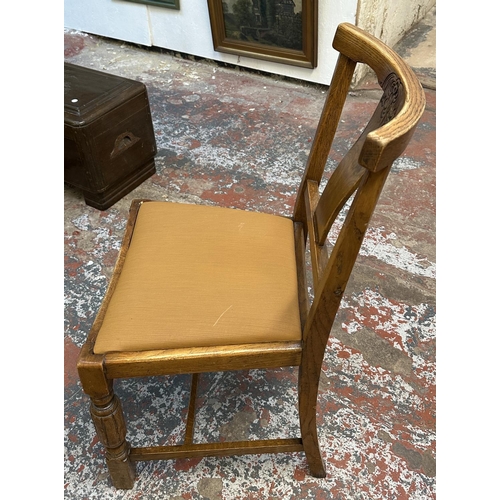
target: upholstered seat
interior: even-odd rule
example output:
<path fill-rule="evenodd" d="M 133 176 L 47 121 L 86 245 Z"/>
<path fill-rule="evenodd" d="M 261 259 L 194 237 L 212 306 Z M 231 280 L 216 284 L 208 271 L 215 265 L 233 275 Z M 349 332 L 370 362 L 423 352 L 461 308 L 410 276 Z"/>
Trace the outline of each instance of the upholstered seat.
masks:
<path fill-rule="evenodd" d="M 300 340 L 302 336 L 300 323 L 293 221 L 287 218 L 261 213 L 226 208 L 162 202 L 143 202 L 140 207 L 128 254 L 95 344 L 94 352 L 130 351 Z"/>

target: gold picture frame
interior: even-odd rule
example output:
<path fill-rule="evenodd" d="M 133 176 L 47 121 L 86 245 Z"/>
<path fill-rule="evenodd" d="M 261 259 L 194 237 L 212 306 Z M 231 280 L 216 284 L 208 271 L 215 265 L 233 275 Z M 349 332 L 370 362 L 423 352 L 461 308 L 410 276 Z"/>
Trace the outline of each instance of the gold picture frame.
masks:
<path fill-rule="evenodd" d="M 317 16 L 318 0 L 208 0 L 208 4 L 214 48 L 216 51 L 308 68 L 315 68 L 317 64 Z"/>

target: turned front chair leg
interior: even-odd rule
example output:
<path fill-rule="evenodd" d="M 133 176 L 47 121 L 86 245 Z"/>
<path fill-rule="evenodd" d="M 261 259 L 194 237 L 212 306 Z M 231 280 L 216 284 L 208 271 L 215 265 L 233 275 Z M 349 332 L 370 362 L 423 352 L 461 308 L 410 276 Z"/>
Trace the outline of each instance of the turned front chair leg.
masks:
<path fill-rule="evenodd" d="M 90 411 L 97 433 L 99 439 L 106 449 L 106 459 L 113 485 L 118 489 L 132 489 L 135 478 L 135 463 L 131 461 L 129 456 L 130 450 L 130 446 L 126 439 L 126 429 L 125 422 L 120 401 L 111 391 L 105 398 L 91 398 Z"/>

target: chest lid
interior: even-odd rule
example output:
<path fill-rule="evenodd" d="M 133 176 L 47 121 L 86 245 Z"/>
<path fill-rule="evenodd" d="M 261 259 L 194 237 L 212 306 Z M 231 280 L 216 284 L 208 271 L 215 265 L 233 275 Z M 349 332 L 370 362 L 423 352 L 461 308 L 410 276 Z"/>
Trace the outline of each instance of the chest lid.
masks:
<path fill-rule="evenodd" d="M 64 67 L 64 105 L 65 123 L 78 127 L 86 125 L 125 102 L 144 91 L 145 85 L 140 82 L 65 62 Z"/>

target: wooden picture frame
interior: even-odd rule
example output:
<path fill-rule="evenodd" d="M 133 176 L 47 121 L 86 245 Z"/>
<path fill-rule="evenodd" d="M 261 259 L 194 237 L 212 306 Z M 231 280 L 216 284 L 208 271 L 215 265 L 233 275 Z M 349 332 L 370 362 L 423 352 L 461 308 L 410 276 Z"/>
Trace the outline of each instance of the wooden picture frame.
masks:
<path fill-rule="evenodd" d="M 180 10 L 180 0 L 126 0 L 128 1 L 136 3 L 141 3 L 143 4 L 155 6 L 167 8 L 178 10 Z"/>
<path fill-rule="evenodd" d="M 207 0 L 208 4 L 214 48 L 216 51 L 314 69 L 317 65 L 317 18 L 318 0 Z"/>

